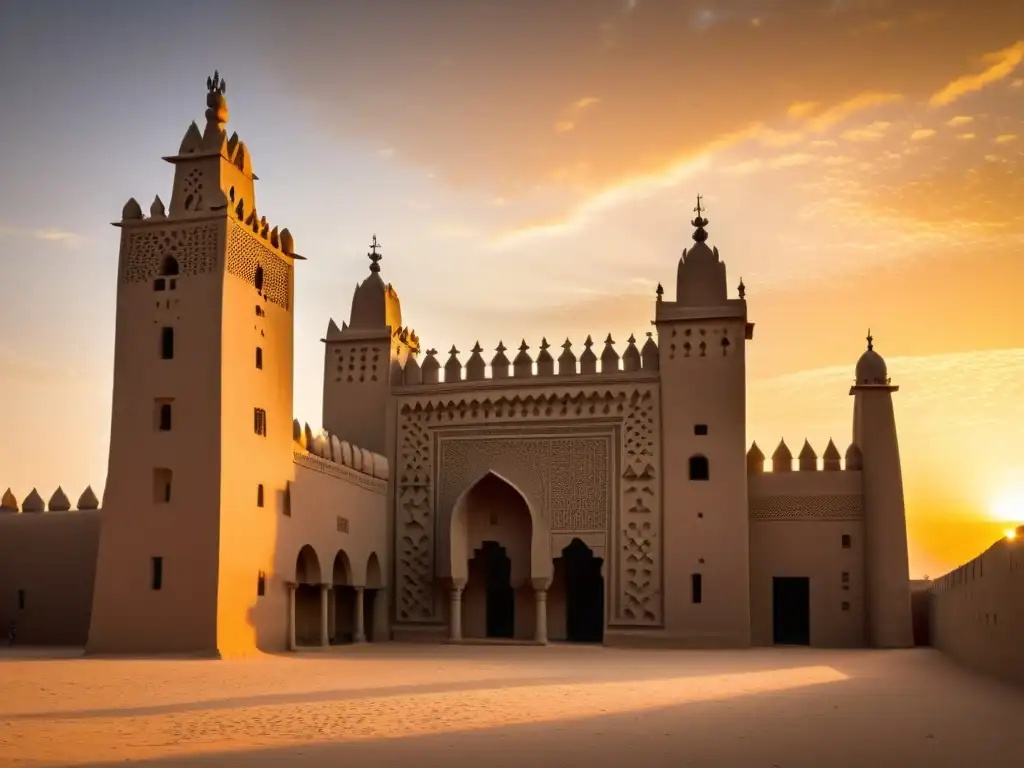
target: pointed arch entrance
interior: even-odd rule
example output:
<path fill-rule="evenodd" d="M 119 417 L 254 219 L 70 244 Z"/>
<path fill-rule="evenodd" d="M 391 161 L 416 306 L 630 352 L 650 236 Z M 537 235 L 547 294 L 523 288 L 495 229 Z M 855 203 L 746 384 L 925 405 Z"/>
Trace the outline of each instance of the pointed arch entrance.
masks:
<path fill-rule="evenodd" d="M 316 552 L 311 545 L 304 545 L 297 553 L 295 571 L 294 620 L 295 645 L 312 646 L 321 644 L 322 627 L 321 602 L 322 579 L 320 562 Z"/>
<path fill-rule="evenodd" d="M 564 636 L 568 642 L 593 643 L 602 643 L 605 621 L 605 600 L 604 579 L 602 573 L 603 559 L 596 556 L 591 548 L 579 538 L 574 538 L 555 561 L 554 591 L 558 592 L 564 601 Z"/>
<path fill-rule="evenodd" d="M 533 592 L 531 577 L 535 533 L 533 516 L 526 498 L 514 485 L 496 473 L 488 472 L 473 484 L 457 501 L 453 510 L 450 529 L 451 577 L 455 588 L 450 608 L 453 627 L 458 626 L 459 637 L 506 639 L 531 637 L 534 631 Z"/>

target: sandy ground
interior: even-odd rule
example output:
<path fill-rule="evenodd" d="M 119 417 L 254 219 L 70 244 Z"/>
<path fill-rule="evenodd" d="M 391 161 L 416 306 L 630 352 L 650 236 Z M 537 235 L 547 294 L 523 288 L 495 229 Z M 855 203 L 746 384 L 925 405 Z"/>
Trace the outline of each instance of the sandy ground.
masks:
<path fill-rule="evenodd" d="M 733 651 L 638 651 L 593 647 L 431 646 L 380 644 L 244 661 L 128 660 L 58 658 L 42 653 L 0 651 L 0 766 L 283 766 L 458 766 L 480 762 L 483 768 L 559 766 L 732 766 L 774 768 L 862 766 L 1023 766 L 1024 752 L 1020 736 L 1024 715 L 1024 691 L 962 670 L 931 650 L 883 652 L 780 649 Z"/>

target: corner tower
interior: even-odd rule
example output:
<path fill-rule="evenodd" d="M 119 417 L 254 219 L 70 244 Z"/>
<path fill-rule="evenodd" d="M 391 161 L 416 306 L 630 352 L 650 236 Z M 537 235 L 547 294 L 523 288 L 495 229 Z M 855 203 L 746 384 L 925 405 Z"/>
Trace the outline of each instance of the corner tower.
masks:
<path fill-rule="evenodd" d="M 853 440 L 862 454 L 864 509 L 867 637 L 869 646 L 885 648 L 913 647 L 913 634 L 910 590 L 908 544 L 900 457 L 892 396 L 900 388 L 891 384 L 884 359 L 875 351 L 870 330 L 867 337 L 868 347 L 856 365 L 856 380 L 849 393 L 854 397 Z"/>
<path fill-rule="evenodd" d="M 403 326 L 400 300 L 393 286 L 384 282 L 380 275 L 380 246 L 374 234 L 369 253 L 370 275 L 356 286 L 352 302 L 350 320 L 339 329 L 332 318 L 324 339 L 325 349 L 323 396 L 323 425 L 326 430 L 373 452 L 387 456 L 387 413 L 392 375 L 400 376 L 408 356 L 419 353 L 419 342 L 415 332 Z"/>
<path fill-rule="evenodd" d="M 165 158 L 175 170 L 169 211 L 157 195 L 146 218 L 133 198 L 122 211 L 117 294 L 111 440 L 88 651 L 98 653 L 189 653 L 212 655 L 245 653 L 256 648 L 257 600 L 274 601 L 277 596 L 258 597 L 266 574 L 272 574 L 278 520 L 275 512 L 291 476 L 294 280 L 295 253 L 290 232 L 271 227 L 255 210 L 254 180 L 248 150 L 235 134 L 228 138 L 224 129 L 228 115 L 224 83 L 217 75 L 209 79 L 205 129 L 191 123 L 176 155 Z"/>
<path fill-rule="evenodd" d="M 749 577 L 749 535 L 746 454 L 746 405 L 745 346 L 753 336 L 741 280 L 738 299 L 727 298 L 726 269 L 716 249 L 707 245 L 706 219 L 698 196 L 692 248 L 684 252 L 678 266 L 675 302 L 664 301 L 660 285 L 655 319 L 659 339 L 663 484 L 665 594 L 675 598 L 665 606 L 666 633 L 692 645 L 747 646 L 750 642 Z"/>

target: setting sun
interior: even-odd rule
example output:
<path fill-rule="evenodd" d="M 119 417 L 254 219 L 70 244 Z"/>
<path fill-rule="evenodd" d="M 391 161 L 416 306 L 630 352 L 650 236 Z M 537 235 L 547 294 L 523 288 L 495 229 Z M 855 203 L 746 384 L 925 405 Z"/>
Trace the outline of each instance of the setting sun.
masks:
<path fill-rule="evenodd" d="M 1014 490 L 996 498 L 992 504 L 991 513 L 994 519 L 998 521 L 1019 524 L 1024 524 L 1024 490 Z"/>

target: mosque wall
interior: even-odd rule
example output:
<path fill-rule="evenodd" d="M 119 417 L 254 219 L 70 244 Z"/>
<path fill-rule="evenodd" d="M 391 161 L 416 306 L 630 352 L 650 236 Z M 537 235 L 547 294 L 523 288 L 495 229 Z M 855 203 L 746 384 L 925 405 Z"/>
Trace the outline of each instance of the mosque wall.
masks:
<path fill-rule="evenodd" d="M 100 509 L 83 510 L 0 512 L 0 644 L 5 641 L 12 622 L 17 625 L 17 644 L 83 646 L 88 636 L 101 516 Z"/>
<path fill-rule="evenodd" d="M 964 665 L 996 677 L 1020 683 L 1024 680 L 1024 609 L 1024 526 L 1020 526 L 1013 538 L 1004 538 L 969 562 L 935 580 L 930 588 L 930 638 L 932 646 Z"/>

